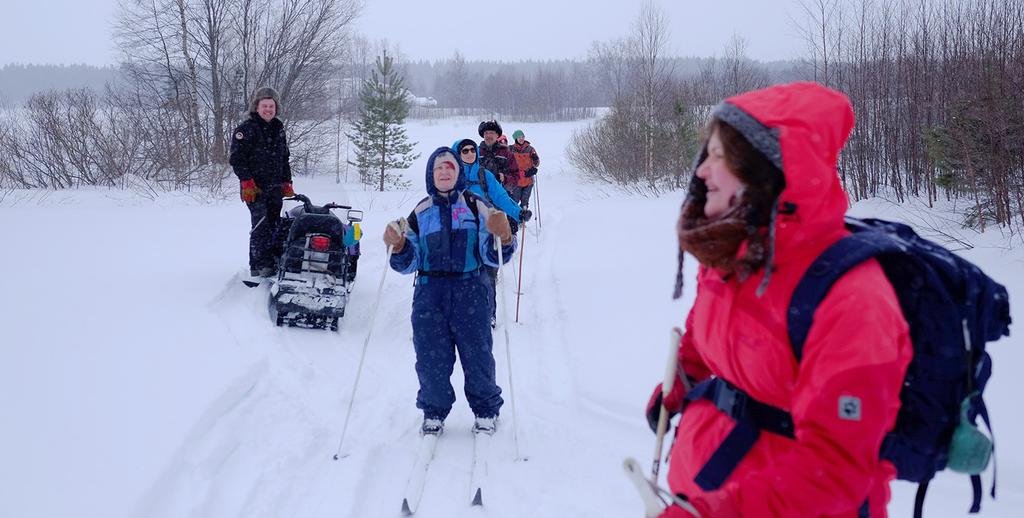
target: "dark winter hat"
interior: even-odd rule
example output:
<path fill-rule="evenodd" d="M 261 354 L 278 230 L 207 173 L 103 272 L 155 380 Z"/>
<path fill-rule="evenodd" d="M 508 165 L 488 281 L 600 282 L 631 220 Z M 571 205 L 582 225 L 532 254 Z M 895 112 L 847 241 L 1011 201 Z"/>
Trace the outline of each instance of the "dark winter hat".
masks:
<path fill-rule="evenodd" d="M 478 130 L 478 134 L 483 137 L 485 131 L 495 131 L 499 137 L 502 135 L 502 129 L 500 125 L 497 121 L 493 120 L 488 120 L 480 123 Z"/>
<path fill-rule="evenodd" d="M 278 116 L 282 110 L 279 93 L 273 87 L 259 87 L 254 93 L 250 102 L 250 112 L 257 112 L 257 107 L 260 101 L 266 99 L 270 99 L 274 101 L 276 105 L 276 109 Z"/>
<path fill-rule="evenodd" d="M 778 130 L 765 125 L 732 103 L 722 102 L 712 110 L 711 117 L 722 121 L 738 131 L 746 140 L 781 172 L 783 168 L 781 149 Z"/>
<path fill-rule="evenodd" d="M 513 136 L 513 140 L 519 141 L 518 140 L 520 137 L 525 138 L 525 135 L 523 131 L 519 129 L 518 129 L 514 131 Z"/>
<path fill-rule="evenodd" d="M 452 146 L 452 150 L 456 156 L 459 163 L 465 166 L 465 163 L 462 158 L 461 152 L 462 148 L 467 146 L 471 146 L 475 153 L 477 160 L 479 160 L 479 149 L 475 140 L 468 139 L 462 139 L 458 141 Z"/>

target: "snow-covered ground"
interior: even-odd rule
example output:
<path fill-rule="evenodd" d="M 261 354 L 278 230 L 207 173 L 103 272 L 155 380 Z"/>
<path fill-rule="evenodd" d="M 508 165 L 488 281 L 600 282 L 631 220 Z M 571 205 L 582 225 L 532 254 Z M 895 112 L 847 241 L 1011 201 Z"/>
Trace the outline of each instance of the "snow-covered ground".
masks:
<path fill-rule="evenodd" d="M 408 173 L 414 188 L 408 192 L 373 193 L 353 184 L 335 184 L 332 175 L 296 179 L 296 188 L 320 203 L 335 201 L 365 209 L 363 258 L 349 309 L 338 333 L 276 328 L 267 316 L 265 288 L 246 289 L 233 278 L 246 263 L 248 213 L 239 201 L 209 202 L 182 193 L 150 200 L 124 191 L 12 192 L 0 202 L 0 269 L 4 274 L 0 327 L 0 517 L 398 517 L 403 486 L 416 451 L 419 421 L 410 323 L 411 279 L 388 271 L 345 448 L 350 457 L 332 461 L 385 261 L 380 238 L 385 222 L 406 214 L 423 195 L 423 167 L 430 150 L 476 134 L 476 120 L 437 121 L 413 121 L 408 129 L 423 155 Z M 681 324 L 693 292 L 674 304 L 670 298 L 675 266 L 674 224 L 682 193 L 644 199 L 581 183 L 563 157 L 568 137 L 582 122 L 520 125 L 541 154 L 539 223 L 529 226 L 523 252 L 520 323 L 507 322 L 514 368 L 520 451 L 529 460 L 515 460 L 509 405 L 494 444 L 484 509 L 469 508 L 470 414 L 461 392 L 439 447 L 418 516 L 567 517 L 640 516 L 641 507 L 620 466 L 627 455 L 648 463 L 654 442 L 642 415 L 647 396 L 662 374 L 670 327 Z M 996 372 L 987 393 L 998 441 L 999 501 L 984 501 L 983 516 L 1017 517 L 1024 504 L 1024 423 L 1014 399 L 1024 387 L 1021 328 L 1013 336 L 991 346 Z M 872 200 L 856 205 L 853 213 L 899 219 L 956 235 L 975 246 L 961 253 L 1010 288 L 1015 322 L 1024 323 L 1024 252 L 1010 249 L 998 231 L 981 235 L 960 229 L 926 210 Z M 943 474 L 931 485 L 926 517 L 965 516 L 970 494 L 966 477 Z M 891 516 L 909 516 L 915 487 L 896 483 Z M 494 340 L 500 382 L 509 397 L 504 329 L 500 326 Z M 510 319 L 515 312 L 518 255 L 502 282 Z M 452 384 L 462 387 L 458 368 Z"/>

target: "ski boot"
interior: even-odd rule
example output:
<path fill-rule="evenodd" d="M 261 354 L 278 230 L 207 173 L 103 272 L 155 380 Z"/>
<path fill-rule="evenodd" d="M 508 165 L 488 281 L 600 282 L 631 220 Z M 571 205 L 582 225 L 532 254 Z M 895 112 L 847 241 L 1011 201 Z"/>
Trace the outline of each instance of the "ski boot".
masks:
<path fill-rule="evenodd" d="M 475 433 L 483 433 L 488 435 L 492 435 L 496 432 L 497 417 L 481 417 L 477 416 L 475 420 L 472 430 Z"/>
<path fill-rule="evenodd" d="M 443 433 L 444 421 L 440 419 L 432 418 L 425 418 L 422 424 L 420 431 L 421 435 L 440 435 Z"/>

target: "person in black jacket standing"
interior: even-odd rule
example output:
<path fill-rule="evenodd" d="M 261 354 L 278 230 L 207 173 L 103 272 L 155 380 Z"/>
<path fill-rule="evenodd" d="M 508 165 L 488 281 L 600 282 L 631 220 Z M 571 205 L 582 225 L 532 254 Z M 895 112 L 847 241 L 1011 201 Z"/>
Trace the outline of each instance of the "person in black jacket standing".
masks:
<path fill-rule="evenodd" d="M 249 119 L 240 124 L 233 132 L 229 162 L 240 181 L 241 200 L 246 203 L 251 215 L 249 258 L 251 276 L 272 276 L 276 270 L 275 235 L 282 207 L 282 198 L 294 196 L 289 159 L 289 150 L 284 125 L 277 116 L 281 109 L 278 92 L 271 87 L 261 87 L 255 91 L 249 107 Z"/>

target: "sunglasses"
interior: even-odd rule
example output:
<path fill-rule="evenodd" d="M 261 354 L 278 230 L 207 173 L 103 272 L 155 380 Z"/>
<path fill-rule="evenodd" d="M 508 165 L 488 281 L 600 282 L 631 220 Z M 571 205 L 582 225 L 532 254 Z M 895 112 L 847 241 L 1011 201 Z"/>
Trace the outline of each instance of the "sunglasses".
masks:
<path fill-rule="evenodd" d="M 460 150 L 461 155 L 462 154 L 470 154 L 474 152 L 474 149 L 470 147 L 467 147 Z"/>

